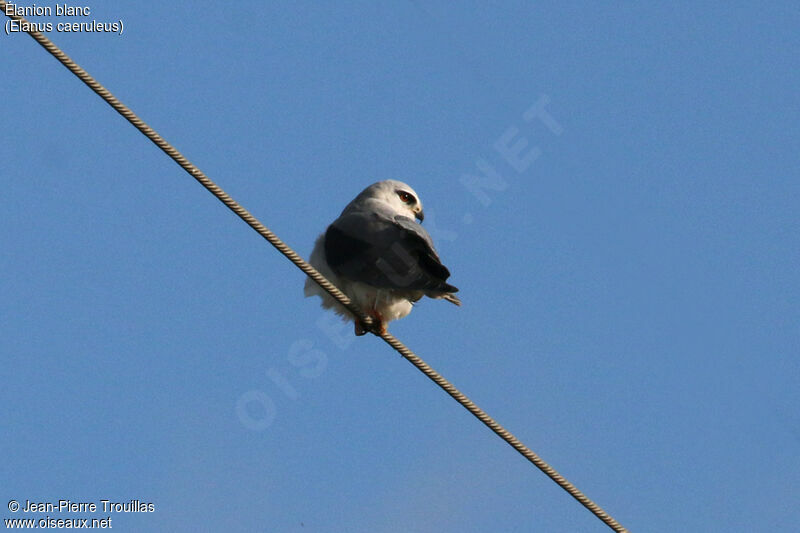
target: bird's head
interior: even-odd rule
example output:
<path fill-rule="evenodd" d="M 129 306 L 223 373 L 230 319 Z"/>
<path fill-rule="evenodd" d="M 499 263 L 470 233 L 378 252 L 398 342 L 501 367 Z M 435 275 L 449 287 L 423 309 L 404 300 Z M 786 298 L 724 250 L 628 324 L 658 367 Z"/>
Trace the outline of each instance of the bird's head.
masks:
<path fill-rule="evenodd" d="M 416 218 L 421 222 L 424 218 L 424 213 L 421 200 L 415 191 L 408 185 L 402 182 L 395 180 L 385 180 L 374 184 L 366 188 L 356 199 L 372 199 L 388 205 L 396 213 L 413 219 Z"/>

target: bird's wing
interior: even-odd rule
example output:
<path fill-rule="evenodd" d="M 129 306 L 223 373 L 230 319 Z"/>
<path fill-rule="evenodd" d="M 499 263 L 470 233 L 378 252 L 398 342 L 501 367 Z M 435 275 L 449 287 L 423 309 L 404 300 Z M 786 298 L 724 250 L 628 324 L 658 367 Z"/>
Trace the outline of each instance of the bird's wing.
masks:
<path fill-rule="evenodd" d="M 445 282 L 451 273 L 440 261 L 429 234 L 418 224 L 410 218 L 379 211 L 357 211 L 343 214 L 328 229 L 325 236 L 325 246 L 326 260 L 334 272 L 351 280 L 362 282 L 374 287 L 407 290 L 418 290 L 440 294 L 458 292 L 457 288 Z"/>

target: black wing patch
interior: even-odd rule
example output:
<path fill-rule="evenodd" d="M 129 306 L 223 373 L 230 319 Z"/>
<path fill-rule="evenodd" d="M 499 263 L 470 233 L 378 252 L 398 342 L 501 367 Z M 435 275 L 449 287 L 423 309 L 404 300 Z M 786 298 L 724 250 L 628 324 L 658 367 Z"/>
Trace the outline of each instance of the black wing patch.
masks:
<path fill-rule="evenodd" d="M 458 292 L 457 288 L 445 282 L 450 275 L 448 270 L 440 261 L 426 233 L 422 230 L 408 227 L 409 221 L 391 221 L 377 218 L 367 219 L 363 217 L 345 216 L 336 221 L 326 230 L 325 241 L 326 260 L 335 273 L 355 281 L 360 281 L 375 287 L 403 290 L 417 290 L 447 293 Z"/>

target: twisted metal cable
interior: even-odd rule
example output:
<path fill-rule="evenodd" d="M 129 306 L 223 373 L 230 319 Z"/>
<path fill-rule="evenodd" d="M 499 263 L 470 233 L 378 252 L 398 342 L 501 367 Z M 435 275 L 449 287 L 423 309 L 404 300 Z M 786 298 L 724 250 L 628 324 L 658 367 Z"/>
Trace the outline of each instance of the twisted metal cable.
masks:
<path fill-rule="evenodd" d="M 68 56 L 50 40 L 38 31 L 30 29 L 27 33 L 121 115 L 177 163 L 202 185 L 307 275 L 365 324 L 372 333 L 381 338 L 495 433 L 515 449 L 613 530 L 620 533 L 628 531 L 600 507 L 467 397 L 445 378 L 390 333 L 375 329 L 372 319 L 353 303 L 350 299 L 244 208 L 217 185 L 177 150 Z M 24 18 L 13 13 L 6 13 L 6 0 L 0 0 L 0 9 L 9 17 L 20 22 L 27 22 Z"/>

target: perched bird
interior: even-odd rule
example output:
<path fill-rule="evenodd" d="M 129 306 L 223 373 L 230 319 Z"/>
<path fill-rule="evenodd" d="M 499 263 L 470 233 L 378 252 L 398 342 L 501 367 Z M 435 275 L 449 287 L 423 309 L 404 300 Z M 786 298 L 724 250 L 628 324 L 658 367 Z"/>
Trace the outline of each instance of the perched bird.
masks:
<path fill-rule="evenodd" d="M 415 219 L 424 220 L 422 201 L 411 187 L 399 181 L 387 180 L 370 185 L 348 204 L 341 214 L 316 241 L 310 260 L 311 265 L 333 283 L 373 320 L 373 331 L 384 332 L 389 321 L 405 317 L 411 312 L 412 305 L 424 296 L 436 299 L 444 299 L 460 306 L 460 300 L 453 294 L 459 290 L 446 282 L 451 273 L 441 262 L 429 234 Z M 307 277 L 304 290 L 306 297 L 320 295 L 322 308 L 332 309 L 347 320 L 354 320 L 356 336 L 365 334 L 368 328 L 311 279 Z"/>

